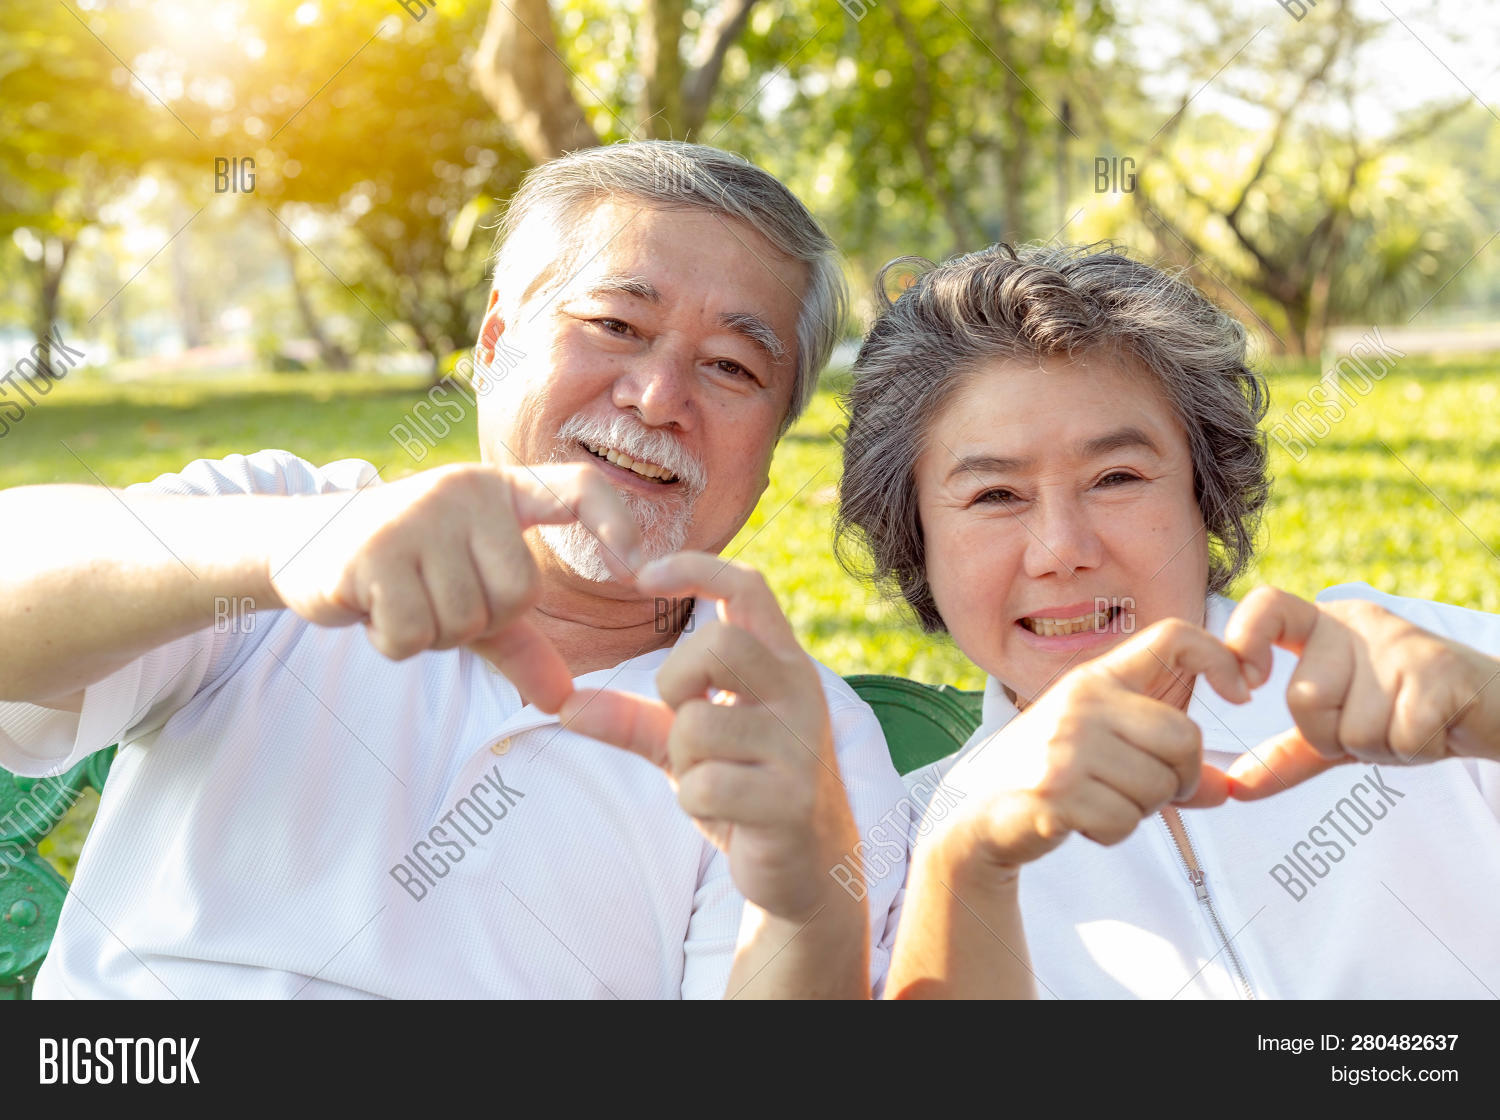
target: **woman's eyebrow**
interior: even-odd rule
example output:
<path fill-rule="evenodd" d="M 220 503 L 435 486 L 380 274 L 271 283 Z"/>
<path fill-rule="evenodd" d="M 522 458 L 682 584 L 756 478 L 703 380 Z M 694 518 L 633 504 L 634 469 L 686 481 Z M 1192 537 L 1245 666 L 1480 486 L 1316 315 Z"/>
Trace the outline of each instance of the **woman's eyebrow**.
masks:
<path fill-rule="evenodd" d="M 1027 458 L 1015 458 L 978 454 L 955 459 L 955 464 L 946 477 L 945 482 L 951 483 L 960 474 L 1000 473 L 1023 472 L 1034 462 Z"/>
<path fill-rule="evenodd" d="M 1075 446 L 1074 453 L 1076 458 L 1083 460 L 1091 459 L 1123 449 L 1141 448 L 1159 456 L 1160 451 L 1155 442 L 1141 429 L 1135 426 L 1126 426 L 1089 439 Z M 1035 465 L 1032 458 L 977 454 L 958 458 L 944 481 L 951 482 L 962 473 L 999 473 L 1022 472 Z"/>
<path fill-rule="evenodd" d="M 1078 446 L 1079 458 L 1094 458 L 1114 451 L 1138 447 L 1159 455 L 1159 449 L 1154 441 L 1140 428 L 1133 426 L 1126 426 L 1090 439 Z"/>

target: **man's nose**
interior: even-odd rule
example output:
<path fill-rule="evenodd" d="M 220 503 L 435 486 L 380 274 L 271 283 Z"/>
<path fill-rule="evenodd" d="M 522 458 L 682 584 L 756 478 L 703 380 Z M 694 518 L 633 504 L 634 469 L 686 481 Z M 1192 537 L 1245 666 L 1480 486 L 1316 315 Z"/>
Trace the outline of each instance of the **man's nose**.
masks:
<path fill-rule="evenodd" d="M 1059 497 L 1041 501 L 1035 509 L 1019 518 L 1026 535 L 1024 562 L 1026 574 L 1033 578 L 1054 575 L 1074 576 L 1079 572 L 1100 566 L 1103 558 L 1103 544 L 1092 514 L 1074 497 Z"/>
<path fill-rule="evenodd" d="M 653 346 L 616 379 L 612 393 L 612 401 L 618 408 L 635 411 L 643 423 L 652 427 L 689 427 L 694 411 L 694 368 L 691 356 L 670 345 L 660 343 Z"/>

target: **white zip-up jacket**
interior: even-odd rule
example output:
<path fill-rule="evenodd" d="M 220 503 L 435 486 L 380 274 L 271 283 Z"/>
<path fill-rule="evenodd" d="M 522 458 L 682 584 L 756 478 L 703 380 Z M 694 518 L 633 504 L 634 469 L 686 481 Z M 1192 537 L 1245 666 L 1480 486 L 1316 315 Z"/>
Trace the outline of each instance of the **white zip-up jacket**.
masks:
<path fill-rule="evenodd" d="M 1160 814 L 1144 819 L 1124 842 L 1108 848 L 1076 834 L 1020 873 L 1020 903 L 1033 972 L 1043 998 L 1493 998 L 1500 994 L 1500 762 L 1448 760 L 1414 767 L 1343 764 L 1268 799 L 1179 812 L 1192 850 L 1186 859 Z M 1200 680 L 1187 712 L 1202 729 L 1206 761 L 1226 770 L 1240 754 L 1293 725 L 1284 697 L 1296 656 L 1277 649 L 1273 674 L 1245 706 L 1229 705 Z M 1322 592 L 1316 600 L 1368 599 L 1422 628 L 1500 657 L 1500 616 L 1382 593 L 1365 584 L 1344 584 Z M 906 777 L 908 789 L 928 788 L 1018 713 L 998 682 L 988 679 L 981 726 L 958 753 Z M 1206 628 L 1221 637 L 1235 602 L 1211 596 Z M 1203 874 L 1189 873 L 1189 857 Z"/>

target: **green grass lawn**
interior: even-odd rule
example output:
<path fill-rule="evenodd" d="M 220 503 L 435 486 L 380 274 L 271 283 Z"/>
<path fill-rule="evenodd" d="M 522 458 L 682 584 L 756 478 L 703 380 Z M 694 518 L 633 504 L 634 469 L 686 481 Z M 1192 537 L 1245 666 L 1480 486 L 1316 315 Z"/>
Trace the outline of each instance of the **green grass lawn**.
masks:
<path fill-rule="evenodd" d="M 1307 596 L 1332 583 L 1362 579 L 1382 590 L 1500 613 L 1500 486 L 1500 394 L 1492 360 L 1485 358 L 1423 362 L 1408 358 L 1375 387 L 1299 464 L 1272 442 L 1275 489 L 1262 534 L 1263 556 L 1235 591 L 1266 581 Z M 388 480 L 445 463 L 478 458 L 471 418 L 416 460 L 389 432 L 422 397 L 426 383 L 414 378 L 310 374 L 181 379 L 115 385 L 76 374 L 61 382 L 0 440 L 0 487 L 51 482 L 126 484 L 178 469 L 192 459 L 281 447 L 319 464 L 347 456 L 370 460 Z M 842 673 L 882 672 L 976 688 L 983 678 L 948 642 L 922 636 L 892 607 L 845 575 L 832 559 L 829 538 L 839 472 L 839 450 L 830 432 L 840 420 L 833 375 L 777 452 L 769 491 L 728 553 L 764 571 L 810 653 Z M 1299 365 L 1272 374 L 1272 421 L 1316 383 L 1318 371 Z M 42 850 L 70 873 L 92 807 L 76 810 Z"/>

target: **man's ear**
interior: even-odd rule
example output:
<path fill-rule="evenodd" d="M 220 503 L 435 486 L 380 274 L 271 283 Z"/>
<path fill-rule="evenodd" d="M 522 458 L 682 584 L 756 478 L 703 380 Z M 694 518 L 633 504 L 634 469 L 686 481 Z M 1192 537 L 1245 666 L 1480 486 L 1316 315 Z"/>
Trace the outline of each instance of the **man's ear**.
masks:
<path fill-rule="evenodd" d="M 497 345 L 506 325 L 499 309 L 499 293 L 497 289 L 491 289 L 485 315 L 481 325 L 478 341 L 478 349 L 482 360 L 487 363 L 494 360 Z"/>

